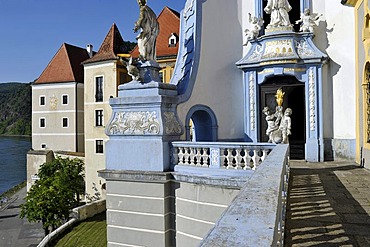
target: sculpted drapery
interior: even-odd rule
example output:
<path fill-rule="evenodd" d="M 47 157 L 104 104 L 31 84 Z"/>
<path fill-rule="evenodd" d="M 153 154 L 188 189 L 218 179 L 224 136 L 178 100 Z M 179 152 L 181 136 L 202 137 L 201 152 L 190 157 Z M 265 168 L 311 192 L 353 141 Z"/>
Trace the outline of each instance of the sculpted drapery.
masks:
<path fill-rule="evenodd" d="M 157 20 L 157 16 L 156 15 L 151 8 L 146 5 L 146 0 L 137 0 L 140 7 L 140 14 L 138 20 L 136 21 L 134 31 L 136 32 L 140 29 L 142 30 L 136 38 L 138 42 L 139 51 L 140 55 L 140 59 L 145 61 L 148 60 L 155 60 L 156 56 L 156 39 L 158 35 L 159 31 L 159 24 Z"/>
<path fill-rule="evenodd" d="M 271 19 L 270 23 L 267 27 L 267 28 L 276 27 L 286 26 L 290 26 L 291 24 L 288 13 L 292 8 L 289 3 L 288 0 L 268 0 L 267 4 L 264 10 L 266 13 L 271 15 Z"/>

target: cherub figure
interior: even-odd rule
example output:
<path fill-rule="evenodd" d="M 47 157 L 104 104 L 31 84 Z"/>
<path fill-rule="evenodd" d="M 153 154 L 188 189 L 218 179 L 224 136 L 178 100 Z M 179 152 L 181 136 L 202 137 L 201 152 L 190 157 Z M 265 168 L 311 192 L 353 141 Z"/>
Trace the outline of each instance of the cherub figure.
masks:
<path fill-rule="evenodd" d="M 264 22 L 262 18 L 261 17 L 257 18 L 258 17 L 252 17 L 250 13 L 249 14 L 249 22 L 251 25 L 251 29 L 246 29 L 244 32 L 246 33 L 247 41 L 252 40 L 257 38 L 262 27 Z"/>
<path fill-rule="evenodd" d="M 263 112 L 266 116 L 266 120 L 267 124 L 266 134 L 269 138 L 268 142 L 270 143 L 274 143 L 277 141 L 276 138 L 275 139 L 277 133 L 275 132 L 279 131 L 278 126 L 276 123 L 275 116 L 275 115 L 271 113 L 269 107 L 268 108 L 267 106 L 263 108 Z"/>
<path fill-rule="evenodd" d="M 308 32 L 313 33 L 314 31 L 314 26 L 317 26 L 316 22 L 322 15 L 313 14 L 313 15 L 310 14 L 310 10 L 307 8 L 306 8 L 303 13 L 300 14 L 300 19 L 295 22 L 297 24 L 302 23 L 300 27 L 300 31 L 304 32 Z"/>
<path fill-rule="evenodd" d="M 291 135 L 291 120 L 290 115 L 292 114 L 292 110 L 289 108 L 287 108 L 284 113 L 284 115 L 283 115 L 280 123 L 279 130 L 281 131 L 282 135 L 282 143 L 289 143 L 289 141 L 288 136 Z"/>
<path fill-rule="evenodd" d="M 129 61 L 126 64 L 126 68 L 128 72 L 129 75 L 131 76 L 133 81 L 141 81 L 139 69 L 137 67 L 137 60 L 130 57 Z"/>

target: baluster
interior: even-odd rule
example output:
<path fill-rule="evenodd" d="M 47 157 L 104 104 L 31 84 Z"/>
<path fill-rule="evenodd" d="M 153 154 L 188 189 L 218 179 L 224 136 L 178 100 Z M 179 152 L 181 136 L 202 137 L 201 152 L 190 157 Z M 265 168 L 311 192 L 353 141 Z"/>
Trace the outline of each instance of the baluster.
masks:
<path fill-rule="evenodd" d="M 178 163 L 179 165 L 183 165 L 185 164 L 184 159 L 184 149 L 185 148 L 181 147 L 176 148 L 178 149 Z"/>
<path fill-rule="evenodd" d="M 250 163 L 252 163 L 252 159 L 253 159 L 250 154 L 251 150 L 247 149 L 245 151 L 246 153 L 245 158 L 246 156 L 245 160 L 246 164 L 245 165 L 245 169 L 249 169 L 248 170 L 252 168 L 252 164 Z"/>
<path fill-rule="evenodd" d="M 172 150 L 172 162 L 174 165 L 178 165 L 179 163 L 179 159 L 178 155 L 179 149 L 178 147 L 174 147 Z"/>
<path fill-rule="evenodd" d="M 246 149 L 241 149 L 241 152 L 240 153 L 242 161 L 244 161 L 244 164 L 241 164 L 242 169 L 245 170 L 246 170 L 250 168 L 249 165 L 248 150 Z"/>
<path fill-rule="evenodd" d="M 227 167 L 225 168 L 230 169 L 234 168 L 233 165 L 232 160 L 233 162 L 233 157 L 232 153 L 233 149 L 229 148 L 225 149 L 227 150 L 227 157 L 226 155 L 227 161 Z"/>
<path fill-rule="evenodd" d="M 189 156 L 190 152 L 189 147 L 184 147 L 184 165 L 190 165 L 190 159 L 189 161 L 190 154 Z"/>
<path fill-rule="evenodd" d="M 196 156 L 195 154 L 196 160 L 196 165 L 198 166 L 202 166 L 201 161 L 201 155 L 202 149 L 201 147 L 197 147 L 196 150 Z"/>
<path fill-rule="evenodd" d="M 209 166 L 209 160 L 208 158 L 209 156 L 207 152 L 208 152 L 208 148 L 202 148 L 203 151 L 201 155 L 203 162 L 202 166 L 207 167 Z"/>
<path fill-rule="evenodd" d="M 244 168 L 242 166 L 241 160 L 242 162 L 242 154 L 241 156 L 242 149 L 240 148 L 235 148 L 235 155 L 236 165 L 236 169 L 240 169 Z"/>
<path fill-rule="evenodd" d="M 189 159 L 190 162 L 189 162 L 191 166 L 195 166 L 194 157 L 195 159 L 195 153 L 194 155 L 195 148 L 191 147 L 188 149 L 190 150 Z"/>
<path fill-rule="evenodd" d="M 227 168 L 228 164 L 227 163 L 227 155 L 225 155 L 225 152 L 227 152 L 227 150 L 223 148 L 220 148 L 220 168 Z"/>
<path fill-rule="evenodd" d="M 253 153 L 252 162 L 253 160 L 252 170 L 255 170 L 259 162 L 260 158 L 258 155 L 258 151 L 255 149 L 254 148 Z"/>
<path fill-rule="evenodd" d="M 267 156 L 268 152 L 268 150 L 267 149 L 263 149 L 262 152 L 261 162 L 262 161 L 264 161 Z"/>

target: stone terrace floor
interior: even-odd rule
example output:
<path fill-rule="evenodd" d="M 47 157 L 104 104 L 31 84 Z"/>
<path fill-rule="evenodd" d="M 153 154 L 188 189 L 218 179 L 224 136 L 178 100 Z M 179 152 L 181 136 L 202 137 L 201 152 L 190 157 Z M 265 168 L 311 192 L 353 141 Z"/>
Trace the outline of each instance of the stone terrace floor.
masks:
<path fill-rule="evenodd" d="M 291 161 L 290 186 L 288 199 L 285 238 L 285 246 L 370 246 L 370 170 L 362 168 L 356 163 L 340 162 L 309 163 L 302 161 Z"/>

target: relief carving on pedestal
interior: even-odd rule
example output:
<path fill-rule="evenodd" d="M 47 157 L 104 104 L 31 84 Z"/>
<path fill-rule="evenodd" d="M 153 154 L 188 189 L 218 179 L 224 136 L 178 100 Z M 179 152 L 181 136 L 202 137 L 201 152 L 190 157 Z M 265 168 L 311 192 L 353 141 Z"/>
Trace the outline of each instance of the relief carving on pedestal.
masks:
<path fill-rule="evenodd" d="M 165 131 L 166 134 L 182 134 L 182 128 L 176 117 L 174 112 L 164 112 L 164 113 Z"/>
<path fill-rule="evenodd" d="M 160 133 L 160 126 L 157 114 L 157 112 L 153 111 L 152 112 L 146 111 L 142 111 L 138 112 L 115 112 L 113 117 L 113 121 L 109 125 L 107 129 L 108 134 L 113 135 L 156 135 Z"/>

